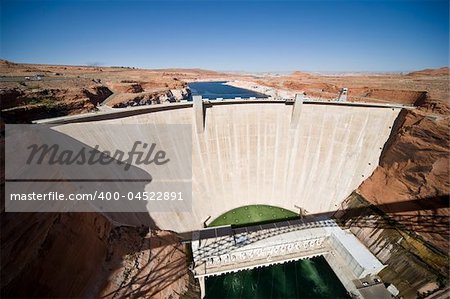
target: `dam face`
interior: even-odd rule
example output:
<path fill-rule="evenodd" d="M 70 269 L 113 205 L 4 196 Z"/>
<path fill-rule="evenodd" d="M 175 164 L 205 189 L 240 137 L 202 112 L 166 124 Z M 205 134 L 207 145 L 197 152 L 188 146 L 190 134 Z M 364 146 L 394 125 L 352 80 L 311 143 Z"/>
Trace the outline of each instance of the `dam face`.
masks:
<path fill-rule="evenodd" d="M 212 220 L 227 211 L 244 205 L 261 204 L 275 206 L 298 212 L 300 207 L 310 214 L 338 209 L 343 200 L 367 178 L 371 175 L 378 163 L 381 152 L 401 108 L 352 104 L 340 105 L 332 103 L 303 103 L 300 112 L 293 118 L 294 106 L 283 102 L 264 102 L 244 103 L 223 102 L 212 104 L 203 111 L 203 127 L 199 126 L 194 107 L 187 105 L 177 109 L 168 109 L 142 114 L 95 121 L 102 124 L 192 124 L 192 213 L 174 210 L 167 212 L 154 212 L 149 209 L 149 214 L 158 228 L 182 232 L 199 229 L 208 218 Z M 114 150 L 115 131 L 105 126 L 103 131 L 86 130 L 94 121 L 84 121 L 79 123 L 71 123 L 54 126 L 55 130 L 68 135 L 90 146 L 97 144 L 104 149 Z M 121 223 L 139 224 L 136 217 L 130 215 L 110 216 Z M 131 131 L 128 138 L 150 143 L 140 131 Z M 188 148 L 178 148 L 178 155 L 184 156 L 191 154 Z"/>

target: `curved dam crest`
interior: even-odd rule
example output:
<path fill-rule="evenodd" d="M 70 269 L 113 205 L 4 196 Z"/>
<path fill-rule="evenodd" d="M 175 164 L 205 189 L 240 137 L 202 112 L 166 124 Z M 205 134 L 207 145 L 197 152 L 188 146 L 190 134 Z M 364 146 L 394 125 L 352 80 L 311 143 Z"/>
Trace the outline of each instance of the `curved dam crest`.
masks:
<path fill-rule="evenodd" d="M 94 122 L 105 124 L 192 124 L 192 162 L 193 168 L 192 195 L 193 201 L 191 213 L 174 210 L 170 212 L 151 212 L 151 202 L 147 205 L 150 217 L 156 226 L 162 229 L 182 232 L 202 228 L 205 220 L 216 218 L 225 212 L 244 205 L 260 204 L 276 206 L 297 212 L 300 206 L 309 214 L 336 210 L 347 196 L 372 174 L 378 163 L 383 147 L 389 136 L 394 122 L 402 108 L 366 107 L 359 105 L 344 105 L 303 103 L 297 126 L 291 126 L 293 105 L 269 102 L 265 103 L 230 103 L 210 106 L 204 110 L 204 130 L 197 134 L 194 107 L 172 109 Z M 105 151 L 124 146 L 115 144 L 115 132 L 106 125 L 102 131 L 89 130 L 90 121 L 53 126 L 56 130 L 91 146 L 97 144 Z M 139 217 L 130 214 L 112 215 L 112 219 L 124 224 L 139 224 Z M 143 131 L 129 131 L 129 139 L 152 143 Z M 175 149 L 178 155 L 182 156 L 190 153 L 188 146 Z M 165 132 L 161 132 L 161 139 L 170 140 L 170 136 L 164 136 Z"/>

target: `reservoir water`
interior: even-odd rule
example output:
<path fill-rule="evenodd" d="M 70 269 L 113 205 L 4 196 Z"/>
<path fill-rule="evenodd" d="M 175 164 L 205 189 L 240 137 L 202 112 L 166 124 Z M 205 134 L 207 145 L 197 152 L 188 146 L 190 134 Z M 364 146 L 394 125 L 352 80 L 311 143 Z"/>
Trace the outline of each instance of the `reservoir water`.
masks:
<path fill-rule="evenodd" d="M 206 298 L 210 299 L 217 298 L 249 299 L 272 298 L 288 299 L 297 298 L 331 298 L 335 299 L 346 298 L 350 298 L 345 289 L 331 268 L 326 261 L 324 257 L 318 257 L 308 260 L 308 259 L 265 267 L 258 268 L 206 278 Z"/>
<path fill-rule="evenodd" d="M 249 99 L 250 97 L 261 98 L 267 98 L 268 96 L 264 94 L 241 88 L 225 85 L 226 81 L 212 81 L 208 82 L 194 82 L 187 84 L 191 90 L 192 95 L 200 95 L 204 98 L 214 100 L 219 98 L 226 99 L 234 99 L 235 97 L 239 97 L 243 99 Z"/>

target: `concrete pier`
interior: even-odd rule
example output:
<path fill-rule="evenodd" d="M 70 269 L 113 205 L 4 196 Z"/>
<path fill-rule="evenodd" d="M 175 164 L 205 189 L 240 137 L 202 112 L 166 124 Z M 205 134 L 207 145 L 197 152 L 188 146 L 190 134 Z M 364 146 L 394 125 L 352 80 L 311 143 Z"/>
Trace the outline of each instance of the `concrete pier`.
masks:
<path fill-rule="evenodd" d="M 291 129 L 294 130 L 298 127 L 300 120 L 301 114 L 304 98 L 304 94 L 296 94 L 296 96 L 294 102 L 292 114 L 291 123 Z"/>
<path fill-rule="evenodd" d="M 197 133 L 203 133 L 204 129 L 204 104 L 203 100 L 201 96 L 195 95 L 197 96 L 193 96 L 193 107 L 195 114 L 195 125 Z"/>

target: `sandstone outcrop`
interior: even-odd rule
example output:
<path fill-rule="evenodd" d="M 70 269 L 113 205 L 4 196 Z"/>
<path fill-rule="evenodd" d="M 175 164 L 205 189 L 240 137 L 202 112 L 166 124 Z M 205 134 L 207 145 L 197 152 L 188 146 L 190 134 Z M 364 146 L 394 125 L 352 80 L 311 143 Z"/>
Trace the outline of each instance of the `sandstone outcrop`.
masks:
<path fill-rule="evenodd" d="M 111 272 L 98 296 L 102 298 L 127 298 L 131 297 L 150 298 L 176 298 L 184 294 L 194 293 L 198 298 L 199 288 L 186 266 L 186 256 L 183 246 L 174 234 L 166 231 L 149 231 L 143 227 L 138 229 L 126 227 L 117 227 L 112 232 L 105 267 Z"/>
<path fill-rule="evenodd" d="M 30 214 L 16 213 L 2 213 L 1 224 L 2 229 L 1 240 L 1 258 L 2 262 L 1 281 L 1 297 L 86 297 L 94 295 L 102 278 L 102 265 L 107 252 L 108 238 L 111 228 L 110 222 L 100 214 L 88 213 L 59 214 L 39 213 Z"/>
<path fill-rule="evenodd" d="M 173 233 L 162 231 L 149 231 L 148 227 L 114 227 L 108 218 L 98 213 L 2 213 L 1 222 L 2 231 L 1 238 L 1 298 L 92 298 L 96 297 L 109 298 L 119 298 L 135 296 L 142 298 L 178 298 L 183 294 L 191 294 L 190 298 L 198 297 L 199 288 L 188 274 L 184 247 Z"/>
<path fill-rule="evenodd" d="M 153 104 L 180 101 L 189 97 L 189 91 L 186 82 L 182 79 L 206 75 L 219 75 L 219 73 L 199 70 L 142 70 L 133 68 L 117 67 L 102 67 L 42 65 L 19 64 L 0 60 L 0 92 L 2 116 L 10 123 L 29 123 L 33 120 L 96 111 L 98 105 L 105 104 L 112 107 L 122 107 Z"/>
<path fill-rule="evenodd" d="M 370 202 L 376 204 L 428 198 L 432 201 L 434 197 L 450 195 L 449 173 L 450 139 L 449 135 L 450 119 L 447 115 L 431 115 L 421 110 L 413 111 L 403 112 L 399 117 L 391 137 L 380 159 L 380 164 L 371 177 L 366 180 L 360 187 L 361 194 Z M 448 233 L 420 233 L 420 215 L 432 213 L 424 208 L 423 211 L 416 212 L 417 224 L 409 228 L 418 232 L 429 242 L 445 251 L 449 251 L 449 240 Z M 450 217 L 449 209 L 440 209 L 434 212 L 436 217 Z"/>
<path fill-rule="evenodd" d="M 187 87 L 182 89 L 174 89 L 159 91 L 148 92 L 132 93 L 124 93 L 116 95 L 112 100 L 107 103 L 107 105 L 116 108 L 124 108 L 130 106 L 135 106 L 152 105 L 166 103 L 172 103 L 181 101 L 189 98 L 190 92 Z"/>
<path fill-rule="evenodd" d="M 55 86 L 54 82 L 51 84 L 43 84 L 39 82 L 27 82 L 8 84 L 13 86 L 7 87 L 2 81 L 0 93 L 2 116 L 10 122 L 26 123 L 36 119 L 75 114 L 86 112 L 95 111 L 96 106 L 113 93 L 107 87 L 89 80 L 80 86 L 72 86 L 68 83 L 67 88 L 64 82 L 59 82 L 60 86 Z"/>
<path fill-rule="evenodd" d="M 113 91 L 119 93 L 139 93 L 144 91 L 140 83 L 136 82 L 125 82 L 123 81 L 119 84 L 113 84 L 112 87 Z"/>

